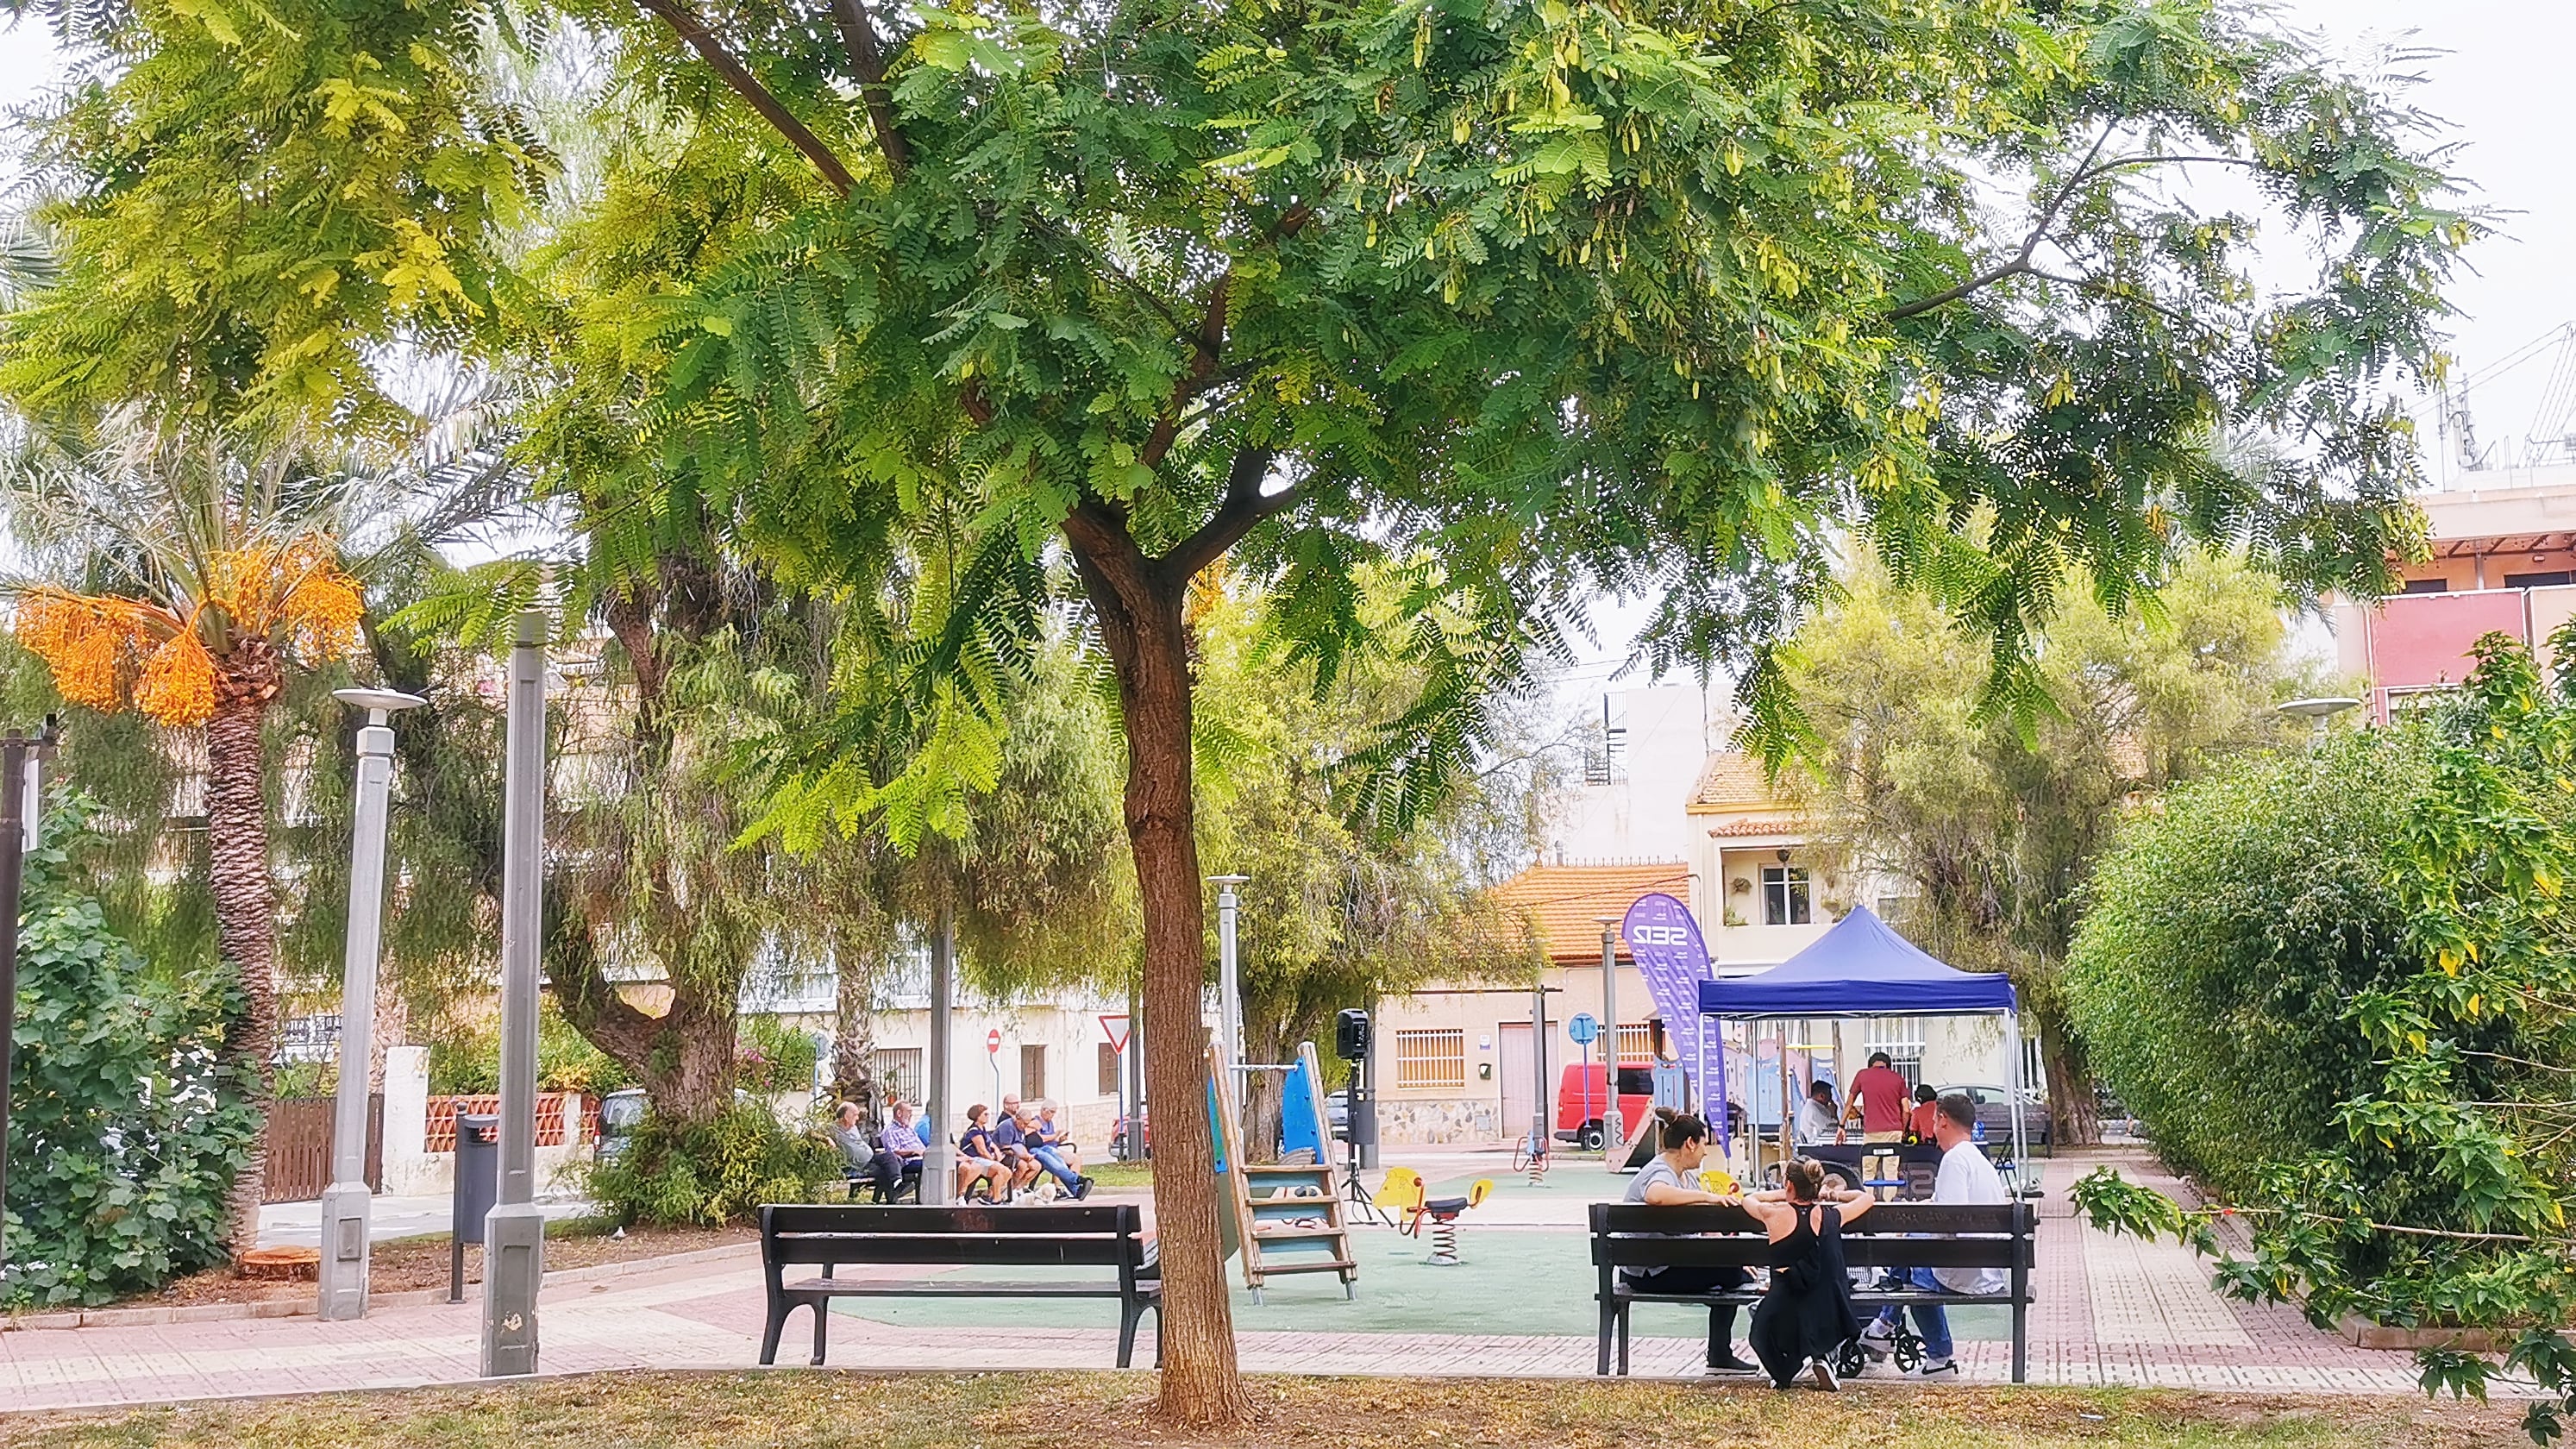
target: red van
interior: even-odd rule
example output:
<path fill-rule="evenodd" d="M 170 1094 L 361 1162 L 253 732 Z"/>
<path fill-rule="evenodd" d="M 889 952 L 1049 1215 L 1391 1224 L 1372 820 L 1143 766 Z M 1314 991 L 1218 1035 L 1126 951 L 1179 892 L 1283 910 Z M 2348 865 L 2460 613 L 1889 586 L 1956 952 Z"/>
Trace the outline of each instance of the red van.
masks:
<path fill-rule="evenodd" d="M 1608 1108 L 1608 1063 L 1596 1061 L 1587 1066 L 1576 1064 L 1563 1067 L 1556 1108 L 1554 1137 L 1559 1141 L 1572 1143 L 1584 1150 L 1602 1150 L 1606 1145 L 1604 1121 Z M 1641 1118 L 1651 1115 L 1653 1103 L 1652 1072 L 1647 1066 L 1622 1066 L 1618 1072 L 1620 1116 L 1624 1130 L 1633 1131 Z"/>

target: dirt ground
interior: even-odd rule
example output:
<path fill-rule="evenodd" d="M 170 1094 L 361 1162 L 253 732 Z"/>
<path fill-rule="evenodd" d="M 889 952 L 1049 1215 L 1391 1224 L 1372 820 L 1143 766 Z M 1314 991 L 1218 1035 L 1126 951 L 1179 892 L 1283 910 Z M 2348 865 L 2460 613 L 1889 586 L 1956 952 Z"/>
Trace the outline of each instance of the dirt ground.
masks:
<path fill-rule="evenodd" d="M 594 1219 L 549 1223 L 543 1259 L 548 1271 L 672 1255 L 730 1243 L 758 1241 L 757 1227 L 634 1227 L 621 1238 L 611 1236 L 613 1225 Z M 241 1278 L 228 1265 L 179 1278 L 156 1292 L 117 1302 L 113 1307 L 183 1306 L 311 1296 L 316 1290 L 310 1277 L 293 1282 Z M 450 1281 L 450 1239 L 445 1233 L 377 1242 L 371 1254 L 370 1290 L 380 1293 L 443 1287 Z M 465 1253 L 466 1282 L 481 1282 L 481 1247 L 469 1243 Z"/>
<path fill-rule="evenodd" d="M 90 1449 L 504 1449 L 822 1449 L 826 1446 L 915 1449 L 972 1443 L 982 1449 L 1087 1449 L 1102 1442 L 1209 1449 L 1450 1449 L 1491 1446 L 1597 1449 L 1687 1445 L 1904 1446 L 1908 1449 L 2090 1449 L 2108 1444 L 2183 1449 L 2499 1449 L 2524 1443 L 2516 1405 L 2396 1398 L 1984 1387 L 1852 1387 L 1839 1394 L 1671 1382 L 1264 1377 L 1248 1381 L 1257 1417 L 1250 1427 L 1214 1432 L 1165 1426 L 1152 1415 L 1157 1380 L 1150 1373 L 881 1375 L 808 1369 L 763 1372 L 603 1374 L 494 1387 L 450 1387 L 94 1413 L 0 1414 L 0 1445 Z"/>

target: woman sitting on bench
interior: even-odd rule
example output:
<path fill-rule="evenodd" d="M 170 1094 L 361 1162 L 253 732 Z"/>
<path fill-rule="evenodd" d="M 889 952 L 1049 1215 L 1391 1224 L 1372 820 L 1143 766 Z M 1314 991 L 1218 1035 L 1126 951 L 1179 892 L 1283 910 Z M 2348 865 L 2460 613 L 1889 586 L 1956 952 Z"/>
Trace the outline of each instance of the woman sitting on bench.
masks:
<path fill-rule="evenodd" d="M 1850 1281 L 1839 1239 L 1841 1224 L 1863 1217 L 1875 1200 L 1863 1192 L 1828 1189 L 1825 1167 L 1813 1159 L 1798 1156 L 1785 1167 L 1782 1188 L 1748 1195 L 1741 1205 L 1764 1226 L 1770 1245 L 1770 1285 L 1754 1313 L 1749 1343 L 1776 1388 L 1787 1390 L 1803 1370 L 1821 1390 L 1833 1391 L 1840 1387 L 1831 1364 L 1843 1346 L 1862 1332 L 1850 1298 Z"/>
<path fill-rule="evenodd" d="M 979 1103 L 969 1107 L 967 1130 L 959 1137 L 956 1190 L 958 1202 L 972 1201 L 971 1189 L 979 1182 L 984 1184 L 984 1201 L 1006 1201 L 1010 1188 L 1010 1170 L 1002 1160 L 1002 1153 L 990 1125 L 990 1109 Z"/>

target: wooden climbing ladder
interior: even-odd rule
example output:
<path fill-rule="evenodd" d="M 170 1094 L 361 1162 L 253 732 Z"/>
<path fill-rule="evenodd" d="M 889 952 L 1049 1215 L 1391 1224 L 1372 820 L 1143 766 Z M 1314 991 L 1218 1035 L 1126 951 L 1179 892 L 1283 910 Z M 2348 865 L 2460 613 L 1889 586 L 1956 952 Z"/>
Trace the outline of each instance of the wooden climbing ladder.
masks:
<path fill-rule="evenodd" d="M 1304 1088 L 1309 1094 L 1322 1146 L 1313 1164 L 1254 1164 L 1246 1161 L 1236 1092 L 1215 1042 L 1210 1042 L 1206 1057 L 1215 1096 L 1218 1144 L 1230 1190 L 1233 1235 L 1241 1247 L 1239 1259 L 1247 1286 L 1258 1304 L 1267 1278 L 1273 1275 L 1330 1272 L 1338 1274 L 1348 1297 L 1355 1297 L 1356 1265 L 1335 1180 L 1335 1152 L 1347 1149 L 1332 1135 L 1323 1100 L 1320 1074 L 1312 1043 L 1299 1046 Z"/>

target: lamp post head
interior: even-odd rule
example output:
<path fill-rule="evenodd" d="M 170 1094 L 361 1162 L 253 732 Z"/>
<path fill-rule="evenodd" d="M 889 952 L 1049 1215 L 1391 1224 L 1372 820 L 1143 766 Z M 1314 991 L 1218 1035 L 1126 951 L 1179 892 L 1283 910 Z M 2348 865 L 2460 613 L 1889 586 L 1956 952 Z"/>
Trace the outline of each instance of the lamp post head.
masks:
<path fill-rule="evenodd" d="M 428 702 L 422 697 L 397 691 L 357 688 L 334 690 L 333 697 L 342 703 L 369 710 L 369 725 L 382 726 L 391 713 L 424 705 Z"/>

